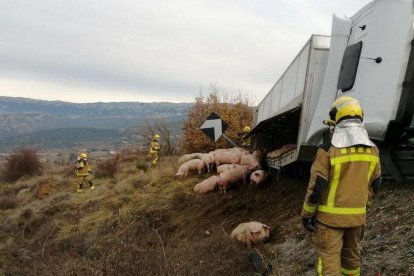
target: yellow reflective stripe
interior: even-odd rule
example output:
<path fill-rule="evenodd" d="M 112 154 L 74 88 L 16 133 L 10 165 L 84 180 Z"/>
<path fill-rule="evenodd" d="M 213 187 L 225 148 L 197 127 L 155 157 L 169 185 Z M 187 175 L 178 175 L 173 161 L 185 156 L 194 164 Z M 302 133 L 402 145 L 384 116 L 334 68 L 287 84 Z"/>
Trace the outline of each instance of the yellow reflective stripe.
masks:
<path fill-rule="evenodd" d="M 351 153 L 355 153 L 356 149 L 355 151 L 355 147 L 351 147 Z"/>
<path fill-rule="evenodd" d="M 308 204 L 307 203 L 306 201 L 303 206 L 303 208 L 306 212 L 313 213 L 316 211 L 317 206 L 315 205 L 316 206 L 312 206 Z"/>
<path fill-rule="evenodd" d="M 317 270 L 318 276 L 323 276 L 323 268 L 322 259 L 318 257 L 318 258 Z"/>
<path fill-rule="evenodd" d="M 355 155 L 351 155 L 336 157 L 331 159 L 330 161 L 331 165 L 341 164 L 351 162 L 358 162 L 362 161 L 369 162 L 374 162 L 379 163 L 379 159 L 377 156 L 362 154 L 353 154 Z"/>
<path fill-rule="evenodd" d="M 359 276 L 360 274 L 360 268 L 355 268 L 357 269 L 350 270 L 343 268 L 341 268 L 341 273 L 345 275 Z"/>
<path fill-rule="evenodd" d="M 377 164 L 376 162 L 370 162 L 370 165 L 368 173 L 368 181 L 370 180 L 375 168 Z"/>
<path fill-rule="evenodd" d="M 340 150 L 341 154 L 347 154 L 347 149 L 345 148 L 341 148 Z"/>
<path fill-rule="evenodd" d="M 336 193 L 338 187 L 340 174 L 341 170 L 341 166 L 342 165 L 338 164 L 334 166 L 334 173 L 333 178 L 330 189 L 327 202 L 327 206 L 332 207 L 334 206 L 335 199 Z"/>
<path fill-rule="evenodd" d="M 319 205 L 317 209 L 318 211 L 326 213 L 335 214 L 352 215 L 365 214 L 366 212 L 366 207 L 355 208 L 351 207 L 332 207 L 323 205 Z"/>

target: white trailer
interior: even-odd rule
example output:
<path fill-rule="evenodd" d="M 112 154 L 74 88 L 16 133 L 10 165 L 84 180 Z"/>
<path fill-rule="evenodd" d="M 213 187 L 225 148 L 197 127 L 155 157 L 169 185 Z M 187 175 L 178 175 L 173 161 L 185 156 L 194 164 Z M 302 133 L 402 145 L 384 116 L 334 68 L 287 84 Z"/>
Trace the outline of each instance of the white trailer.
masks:
<path fill-rule="evenodd" d="M 312 35 L 296 57 L 276 83 L 257 107 L 255 117 L 255 125 L 252 133 L 254 146 L 264 148 L 279 148 L 284 145 L 289 144 L 297 144 L 299 146 L 280 158 L 268 160 L 269 166 L 277 168 L 287 165 L 297 160 L 300 152 L 300 145 L 303 143 L 311 122 L 309 119 L 313 116 L 321 90 L 329 55 L 330 37 L 319 35 Z"/>
<path fill-rule="evenodd" d="M 400 173 L 406 176 L 414 176 L 414 140 L 414 46 L 414 0 L 376 0 L 365 6 L 350 18 L 333 16 L 329 55 L 326 66 L 326 72 L 319 91 L 313 90 L 305 91 L 314 102 L 308 107 L 304 96 L 300 109 L 308 115 L 307 121 L 302 114 L 296 124 L 299 126 L 297 140 L 298 147 L 291 160 L 308 160 L 309 154 L 314 152 L 328 132 L 322 121 L 328 118 L 327 114 L 333 101 L 341 95 L 349 95 L 358 99 L 362 104 L 364 111 L 364 121 L 371 139 L 380 146 L 382 155 L 384 174 L 391 174 L 399 182 L 402 178 Z M 260 138 L 262 132 L 260 125 L 264 117 L 259 115 L 262 103 L 258 106 L 258 113 L 252 135 Z M 278 136 L 283 136 L 283 128 L 272 132 L 273 137 Z M 275 160 L 268 164 L 273 167 L 279 167 L 288 164 L 282 162 L 275 166 Z M 254 137 L 256 147 L 267 146 Z M 268 118 L 269 121 L 277 120 L 277 116 Z M 287 102 L 285 99 L 279 99 L 279 103 Z"/>

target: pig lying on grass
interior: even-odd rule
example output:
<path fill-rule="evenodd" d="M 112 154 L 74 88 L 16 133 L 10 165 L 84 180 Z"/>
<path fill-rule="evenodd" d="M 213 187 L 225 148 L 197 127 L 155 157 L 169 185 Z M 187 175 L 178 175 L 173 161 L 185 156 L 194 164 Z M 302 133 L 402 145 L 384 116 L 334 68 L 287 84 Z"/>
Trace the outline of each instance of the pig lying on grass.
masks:
<path fill-rule="evenodd" d="M 246 223 L 242 223 L 240 224 L 232 231 L 231 236 L 232 239 L 236 239 L 244 244 L 249 247 L 253 244 L 256 244 L 269 238 L 270 232 L 270 227 L 266 225 L 259 222 L 250 222 Z"/>

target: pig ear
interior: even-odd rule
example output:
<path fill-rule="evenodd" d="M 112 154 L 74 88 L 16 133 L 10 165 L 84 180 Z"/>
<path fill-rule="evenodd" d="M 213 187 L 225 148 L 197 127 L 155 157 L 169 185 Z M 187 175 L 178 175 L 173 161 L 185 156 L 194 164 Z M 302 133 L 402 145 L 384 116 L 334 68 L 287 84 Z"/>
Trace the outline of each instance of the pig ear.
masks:
<path fill-rule="evenodd" d="M 259 173 L 255 172 L 255 176 L 259 176 Z"/>

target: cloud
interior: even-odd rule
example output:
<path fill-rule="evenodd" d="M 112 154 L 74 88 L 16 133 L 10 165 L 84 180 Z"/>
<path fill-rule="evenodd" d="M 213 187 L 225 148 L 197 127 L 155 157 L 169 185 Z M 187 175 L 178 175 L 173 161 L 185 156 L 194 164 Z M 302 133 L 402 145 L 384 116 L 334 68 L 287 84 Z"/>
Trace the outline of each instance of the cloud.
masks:
<path fill-rule="evenodd" d="M 147 1 L 125 0 L 121 1 L 109 0 L 82 1 L 50 0 L 36 1 L 10 0 L 0 3 L 0 86 L 10 89 L 1 93 L 13 93 L 17 96 L 23 96 L 21 86 L 27 87 L 35 83 L 24 95 L 39 98 L 78 101 L 106 101 L 130 99 L 147 101 L 147 95 L 156 100 L 174 99 L 188 101 L 199 93 L 199 89 L 215 83 L 230 90 L 242 90 L 260 99 L 265 95 L 312 33 L 329 34 L 332 13 L 351 14 L 361 8 L 366 1 L 350 0 L 346 1 L 318 0 L 239 1 L 159 0 Z M 94 97 L 76 96 L 70 91 L 94 91 Z"/>

